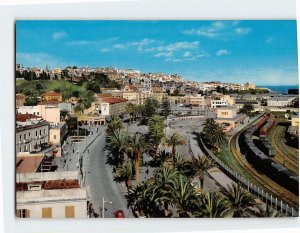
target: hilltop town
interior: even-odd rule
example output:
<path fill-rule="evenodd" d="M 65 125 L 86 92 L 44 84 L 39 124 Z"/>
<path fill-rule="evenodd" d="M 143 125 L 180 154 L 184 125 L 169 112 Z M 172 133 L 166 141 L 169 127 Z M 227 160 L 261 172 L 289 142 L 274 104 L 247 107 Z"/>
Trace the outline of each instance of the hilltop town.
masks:
<path fill-rule="evenodd" d="M 195 174 L 188 185 L 199 190 L 218 193 L 229 185 L 241 184 L 245 189 L 252 192 L 258 204 L 264 207 L 270 205 L 275 210 L 290 216 L 297 216 L 297 191 L 293 185 L 298 182 L 299 97 L 297 89 L 285 94 L 273 92 L 266 88 L 258 88 L 254 83 L 225 83 L 218 81 L 189 81 L 177 74 L 153 73 L 145 73 L 136 70 L 107 67 L 103 68 L 80 68 L 73 66 L 62 68 L 25 68 L 16 64 L 16 127 L 17 217 L 75 218 L 124 216 L 129 217 L 160 217 L 164 216 L 187 217 L 191 215 L 205 218 L 207 212 L 202 215 L 178 204 L 177 200 L 169 198 L 173 208 L 164 209 L 162 204 L 153 203 L 155 211 L 131 200 L 138 194 L 137 186 L 145 190 L 153 188 L 149 183 L 163 169 L 175 169 L 176 173 L 189 174 L 179 169 L 194 169 Z M 265 154 L 270 163 L 277 163 L 273 167 L 279 175 L 274 176 L 257 165 L 262 161 L 257 158 L 248 158 L 254 147 Z M 201 160 L 200 155 L 205 155 L 213 165 L 209 166 L 200 174 L 195 166 L 195 159 Z M 245 130 L 261 121 L 253 131 Z M 263 174 L 254 175 L 254 169 L 260 170 Z M 216 167 L 216 172 L 209 172 L 211 167 Z M 242 216 L 254 216 L 248 213 L 243 212 Z M 141 148 L 134 144 L 138 139 Z M 282 168 L 285 172 L 285 179 L 281 174 Z M 235 215 L 228 210 L 228 216 Z"/>

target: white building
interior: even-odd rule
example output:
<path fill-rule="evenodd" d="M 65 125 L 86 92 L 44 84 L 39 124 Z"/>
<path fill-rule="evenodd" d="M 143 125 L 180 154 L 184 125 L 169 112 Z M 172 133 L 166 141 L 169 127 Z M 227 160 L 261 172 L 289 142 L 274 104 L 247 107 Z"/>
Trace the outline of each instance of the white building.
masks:
<path fill-rule="evenodd" d="M 88 204 L 87 191 L 85 187 L 81 188 L 77 177 L 78 177 L 77 171 L 66 171 L 62 172 L 54 172 L 32 173 L 21 173 L 16 175 L 16 215 L 20 218 L 88 218 L 87 209 Z"/>
<path fill-rule="evenodd" d="M 226 107 L 228 106 L 228 104 L 227 100 L 224 99 L 222 98 L 218 100 L 211 100 L 211 108 Z"/>
<path fill-rule="evenodd" d="M 291 106 L 293 101 L 296 98 L 294 97 L 284 96 L 280 96 L 278 97 L 273 97 L 267 100 L 267 106 L 270 107 L 286 107 Z"/>

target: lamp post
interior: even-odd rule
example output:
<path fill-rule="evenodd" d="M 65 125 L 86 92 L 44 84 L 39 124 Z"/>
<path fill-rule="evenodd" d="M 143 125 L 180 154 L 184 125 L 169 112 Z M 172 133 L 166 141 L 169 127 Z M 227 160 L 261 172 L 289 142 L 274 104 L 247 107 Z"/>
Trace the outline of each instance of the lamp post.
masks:
<path fill-rule="evenodd" d="M 105 207 L 105 203 L 108 202 L 110 203 L 108 204 L 112 204 L 112 202 L 108 200 L 105 200 L 103 196 L 102 201 L 102 218 L 104 218 Z"/>

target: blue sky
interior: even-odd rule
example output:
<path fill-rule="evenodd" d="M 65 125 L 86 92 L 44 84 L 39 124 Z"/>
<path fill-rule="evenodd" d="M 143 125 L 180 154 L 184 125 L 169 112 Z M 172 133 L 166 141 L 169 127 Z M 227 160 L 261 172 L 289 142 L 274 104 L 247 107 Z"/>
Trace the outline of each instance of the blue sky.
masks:
<path fill-rule="evenodd" d="M 200 81 L 216 81 L 244 83 L 248 81 L 261 85 L 291 85 L 298 84 L 296 20 L 278 21 L 162 21 L 37 21 L 16 21 L 16 61 L 26 67 L 35 66 L 45 68 L 46 64 L 52 68 L 59 67 L 63 68 L 70 65 L 95 67 L 106 66 L 137 69 L 143 72 L 162 72 L 181 75 L 186 79 Z"/>

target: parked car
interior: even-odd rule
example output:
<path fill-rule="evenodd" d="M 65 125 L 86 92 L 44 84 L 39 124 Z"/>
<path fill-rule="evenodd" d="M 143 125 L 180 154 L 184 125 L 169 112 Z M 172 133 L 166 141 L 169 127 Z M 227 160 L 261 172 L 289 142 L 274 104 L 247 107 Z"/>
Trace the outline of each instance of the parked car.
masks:
<path fill-rule="evenodd" d="M 123 210 L 118 210 L 114 212 L 115 218 L 125 218 L 125 214 L 124 214 Z"/>

